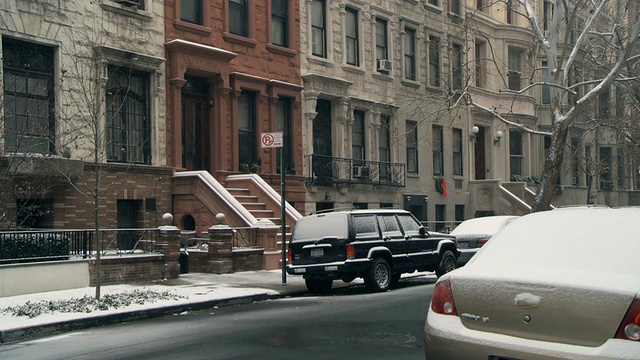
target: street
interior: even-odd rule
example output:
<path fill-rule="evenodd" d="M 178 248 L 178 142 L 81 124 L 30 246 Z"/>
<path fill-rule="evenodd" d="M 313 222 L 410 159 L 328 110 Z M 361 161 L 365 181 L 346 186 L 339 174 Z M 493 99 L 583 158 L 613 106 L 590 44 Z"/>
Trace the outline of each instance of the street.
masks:
<path fill-rule="evenodd" d="M 266 301 L 245 305 L 212 309 L 79 331 L 0 347 L 0 358 L 7 359 L 256 359 L 302 358 L 307 359 L 424 359 L 422 344 L 424 320 L 433 289 L 434 278 L 420 277 L 402 281 L 397 289 L 381 293 L 367 293 L 363 285 L 335 290 L 327 296 L 312 296 Z"/>

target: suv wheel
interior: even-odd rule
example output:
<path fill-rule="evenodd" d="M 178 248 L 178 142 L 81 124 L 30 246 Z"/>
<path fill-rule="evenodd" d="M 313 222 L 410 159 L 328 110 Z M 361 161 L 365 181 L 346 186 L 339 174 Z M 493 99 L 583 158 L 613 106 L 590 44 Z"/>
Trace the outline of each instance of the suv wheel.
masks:
<path fill-rule="evenodd" d="M 440 277 L 445 274 L 456 269 L 456 259 L 454 255 L 451 251 L 446 251 L 442 254 L 440 262 L 436 270 L 437 277 Z"/>
<path fill-rule="evenodd" d="M 307 288 L 311 293 L 318 294 L 326 294 L 331 290 L 333 281 L 330 279 L 305 279 L 305 283 Z"/>
<path fill-rule="evenodd" d="M 379 257 L 374 259 L 369 270 L 364 278 L 366 285 L 370 290 L 380 292 L 388 290 L 390 286 L 392 276 L 390 267 L 388 262 L 384 259 Z"/>

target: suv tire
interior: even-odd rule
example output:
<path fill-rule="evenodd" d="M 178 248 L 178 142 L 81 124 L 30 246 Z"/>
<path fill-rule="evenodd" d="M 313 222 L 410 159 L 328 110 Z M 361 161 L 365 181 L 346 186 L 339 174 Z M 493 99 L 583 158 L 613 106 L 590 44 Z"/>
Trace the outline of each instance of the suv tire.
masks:
<path fill-rule="evenodd" d="M 384 258 L 376 257 L 373 261 L 369 269 L 364 278 L 365 284 L 370 290 L 378 292 L 382 292 L 388 290 L 390 286 L 392 278 L 391 268 L 388 262 Z"/>
<path fill-rule="evenodd" d="M 331 289 L 333 280 L 329 279 L 305 279 L 306 286 L 310 293 L 319 294 L 324 294 L 328 293 Z"/>
<path fill-rule="evenodd" d="M 447 250 L 442 255 L 438 266 L 436 270 L 436 274 L 438 278 L 447 273 L 456 269 L 456 258 L 451 251 Z"/>

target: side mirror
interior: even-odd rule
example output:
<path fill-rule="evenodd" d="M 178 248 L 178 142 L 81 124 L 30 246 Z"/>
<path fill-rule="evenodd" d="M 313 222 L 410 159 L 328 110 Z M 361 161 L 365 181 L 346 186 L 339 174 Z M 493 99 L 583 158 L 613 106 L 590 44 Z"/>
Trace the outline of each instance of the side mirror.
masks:
<path fill-rule="evenodd" d="M 421 228 L 420 226 L 419 232 L 421 236 L 429 236 L 429 234 L 427 230 L 423 225 Z"/>

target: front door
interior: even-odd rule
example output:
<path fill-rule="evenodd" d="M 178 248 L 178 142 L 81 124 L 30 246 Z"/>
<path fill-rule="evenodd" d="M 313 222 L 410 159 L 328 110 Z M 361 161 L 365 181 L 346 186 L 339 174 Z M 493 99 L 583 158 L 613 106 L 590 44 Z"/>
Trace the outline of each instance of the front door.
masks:
<path fill-rule="evenodd" d="M 206 79 L 198 78 L 186 78 L 187 82 L 183 87 L 182 92 L 182 102 L 181 106 L 182 120 L 182 163 L 184 168 L 188 170 L 209 170 L 210 160 L 207 155 L 209 150 L 209 142 L 214 139 L 208 139 L 208 115 L 210 108 L 208 98 L 208 90 L 209 86 Z"/>

